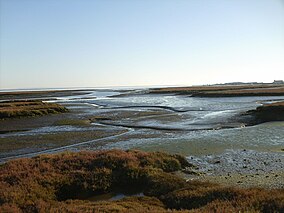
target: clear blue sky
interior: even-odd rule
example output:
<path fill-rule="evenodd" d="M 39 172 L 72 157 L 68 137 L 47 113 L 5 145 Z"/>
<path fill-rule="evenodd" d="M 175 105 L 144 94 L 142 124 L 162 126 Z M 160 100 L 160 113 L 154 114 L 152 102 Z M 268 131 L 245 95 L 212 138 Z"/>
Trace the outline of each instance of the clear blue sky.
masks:
<path fill-rule="evenodd" d="M 153 85 L 186 85 L 203 84 L 238 81 L 257 81 L 270 82 L 276 79 L 284 79 L 284 0 L 279 0 L 0 0 L 1 4 L 0 88 L 73 87 L 130 86 Z"/>

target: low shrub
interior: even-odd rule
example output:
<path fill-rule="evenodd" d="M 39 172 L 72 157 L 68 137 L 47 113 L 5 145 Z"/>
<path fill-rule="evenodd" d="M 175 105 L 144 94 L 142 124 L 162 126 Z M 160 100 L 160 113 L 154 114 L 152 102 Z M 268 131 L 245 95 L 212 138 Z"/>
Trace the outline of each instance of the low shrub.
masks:
<path fill-rule="evenodd" d="M 67 152 L 50 155 L 41 155 L 36 157 L 10 161 L 0 166 L 0 212 L 172 212 L 191 212 L 242 212 L 246 211 L 253 212 L 281 212 L 284 208 L 284 190 L 246 189 L 228 188 L 206 182 L 191 181 L 187 182 L 182 178 L 172 173 L 192 165 L 181 156 L 155 152 L 149 153 L 132 150 L 128 151 L 114 150 L 93 152 L 89 151 L 75 152 Z M 109 192 L 130 194 L 134 192 L 143 192 L 145 197 L 130 197 L 115 201 L 99 201 L 91 202 L 85 199 L 97 195 L 101 195 Z"/>

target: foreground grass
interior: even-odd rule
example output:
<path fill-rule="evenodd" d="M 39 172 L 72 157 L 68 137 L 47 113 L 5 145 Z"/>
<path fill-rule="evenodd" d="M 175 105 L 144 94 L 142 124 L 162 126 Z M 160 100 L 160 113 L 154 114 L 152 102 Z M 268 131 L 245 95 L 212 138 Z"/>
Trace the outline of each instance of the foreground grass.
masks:
<path fill-rule="evenodd" d="M 284 190 L 248 189 L 242 189 L 223 187 L 215 184 L 193 181 L 188 182 L 172 173 L 179 170 L 188 169 L 193 166 L 186 161 L 182 156 L 156 152 L 148 153 L 137 151 L 129 151 L 112 150 L 108 151 L 68 153 L 50 155 L 43 155 L 28 159 L 13 160 L 0 167 L 0 212 L 170 212 L 239 212 L 281 212 L 284 208 Z M 91 202 L 85 199 L 93 196 L 110 192 L 115 193 L 126 193 L 130 191 L 144 192 L 145 197 L 129 197 L 116 201 L 103 201 Z"/>
<path fill-rule="evenodd" d="M 68 110 L 64 107 L 58 104 L 52 103 L 44 103 L 46 102 L 31 100 L 33 101 L 8 101 L 0 102 L 0 119 L 15 118 L 19 117 L 34 116 L 39 116 L 49 114 L 54 114 L 58 113 L 67 112 Z"/>

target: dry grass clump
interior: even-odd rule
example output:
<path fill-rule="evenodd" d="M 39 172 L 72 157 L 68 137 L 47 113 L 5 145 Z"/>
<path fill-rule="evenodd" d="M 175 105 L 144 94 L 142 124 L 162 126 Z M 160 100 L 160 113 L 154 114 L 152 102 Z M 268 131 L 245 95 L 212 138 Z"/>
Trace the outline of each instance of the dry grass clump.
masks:
<path fill-rule="evenodd" d="M 157 213 L 168 212 L 185 212 L 183 211 L 178 211 L 166 210 L 164 205 L 159 199 L 152 197 L 148 197 L 127 197 L 120 200 L 110 202 L 108 201 L 101 201 L 93 202 L 82 200 L 69 200 L 61 202 L 54 202 L 56 201 L 47 202 L 42 200 L 38 200 L 35 204 L 35 208 L 36 212 L 58 212 L 62 213 L 69 212 L 75 213 L 96 212 L 132 212 L 138 213 L 153 212 Z M 0 207 L 1 212 L 7 212 L 20 213 L 23 211 L 14 204 L 5 204 Z"/>
<path fill-rule="evenodd" d="M 90 202 L 86 201 L 78 200 L 70 200 L 63 202 L 51 204 L 42 202 L 38 204 L 38 210 L 45 212 L 83 212 L 137 212 L 143 213 L 146 212 L 165 212 L 165 206 L 161 201 L 156 198 L 150 197 L 130 197 L 120 200 L 111 202 L 107 201 Z"/>
<path fill-rule="evenodd" d="M 69 111 L 66 108 L 58 104 L 42 102 L 43 101 L 30 100 L 32 101 L 8 101 L 0 102 L 0 119 L 12 118 L 30 116 L 39 116 L 48 114 L 52 114 L 65 112 Z"/>
<path fill-rule="evenodd" d="M 284 208 L 284 190 L 246 189 L 226 188 L 218 185 L 204 182 L 193 181 L 187 182 L 180 177 L 176 176 L 173 172 L 186 168 L 193 167 L 182 156 L 165 154 L 159 152 L 147 153 L 139 151 L 133 151 L 109 150 L 111 151 L 83 152 L 74 153 L 70 152 L 51 155 L 43 155 L 28 159 L 13 160 L 0 166 L 0 212 L 192 212 L 236 212 L 240 211 L 261 212 L 281 212 Z M 129 197 L 116 201 L 88 201 L 87 198 L 107 193 L 125 193 L 135 191 L 144 193 L 144 197 Z"/>
<path fill-rule="evenodd" d="M 50 203 L 62 201 L 69 199 L 83 199 L 92 196 L 109 192 L 139 189 L 144 190 L 145 186 L 150 186 L 154 175 L 159 172 L 163 173 L 175 171 L 179 170 L 189 165 L 184 162 L 181 162 L 172 155 L 157 152 L 153 153 L 148 153 L 136 151 L 125 151 L 113 150 L 111 151 L 90 152 L 68 153 L 70 152 L 53 155 L 43 155 L 29 159 L 21 159 L 8 162 L 0 167 L 0 204 L 5 208 L 8 206 L 21 209 L 25 212 L 32 212 L 37 210 L 37 203 L 40 201 Z"/>
<path fill-rule="evenodd" d="M 177 209 L 198 209 L 202 212 L 244 212 L 248 211 L 257 212 L 281 212 L 284 208 L 284 190 L 282 189 L 267 190 L 254 188 L 250 189 L 242 189 L 208 185 L 210 186 L 199 186 L 194 190 L 190 187 L 174 191 L 162 197 L 161 200 L 165 203 L 168 208 Z"/>

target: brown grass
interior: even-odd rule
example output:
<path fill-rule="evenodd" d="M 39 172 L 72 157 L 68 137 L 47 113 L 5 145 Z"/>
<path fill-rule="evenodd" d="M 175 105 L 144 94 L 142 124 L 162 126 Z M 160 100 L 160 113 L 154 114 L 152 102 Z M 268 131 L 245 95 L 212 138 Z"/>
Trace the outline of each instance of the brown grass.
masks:
<path fill-rule="evenodd" d="M 52 103 L 47 103 L 40 101 L 3 101 L 5 102 L 0 102 L 0 119 L 15 118 L 19 117 L 32 116 L 39 116 L 49 114 L 60 113 L 69 111 L 66 108 L 58 104 Z"/>
<path fill-rule="evenodd" d="M 0 92 L 0 101 L 1 99 L 14 98 L 28 98 L 39 97 L 46 96 L 44 97 L 61 96 L 67 96 L 76 94 L 77 95 L 89 93 L 89 91 L 87 90 L 45 90 L 43 91 L 22 91 Z"/>
<path fill-rule="evenodd" d="M 159 152 L 147 153 L 139 151 L 129 151 L 111 150 L 109 151 L 87 152 L 72 153 L 68 152 L 51 155 L 43 155 L 28 159 L 13 160 L 0 167 L 0 212 L 192 212 L 281 212 L 284 208 L 284 190 L 246 189 L 229 188 L 210 183 L 194 181 L 187 182 L 183 179 L 171 173 L 192 166 L 182 156 L 165 154 Z M 129 197 L 116 201 L 102 201 L 90 202 L 85 198 L 110 192 L 119 193 L 135 190 L 144 193 L 145 197 Z"/>
<path fill-rule="evenodd" d="M 275 88 L 269 87 L 271 88 L 263 88 L 245 89 L 241 89 L 229 90 L 221 91 L 207 92 L 203 94 L 200 94 L 200 96 L 219 96 L 217 95 L 224 96 L 233 96 L 237 95 L 241 96 L 250 95 L 284 95 L 284 87 L 273 87 Z"/>
<path fill-rule="evenodd" d="M 204 86 L 182 87 L 164 88 L 154 89 L 150 90 L 150 93 L 168 93 L 185 94 L 189 94 L 195 96 L 206 97 L 210 97 L 243 96 L 266 95 L 284 95 L 284 89 L 283 85 L 274 85 L 270 84 L 266 85 L 262 84 L 264 85 L 254 85 L 226 86 Z"/>
<path fill-rule="evenodd" d="M 280 102 L 277 102 L 269 104 L 265 104 L 256 108 L 256 110 L 250 110 L 245 113 L 245 115 L 249 115 L 252 117 L 250 123 L 253 125 L 265 122 L 276 121 L 284 121 L 284 101 Z"/>

